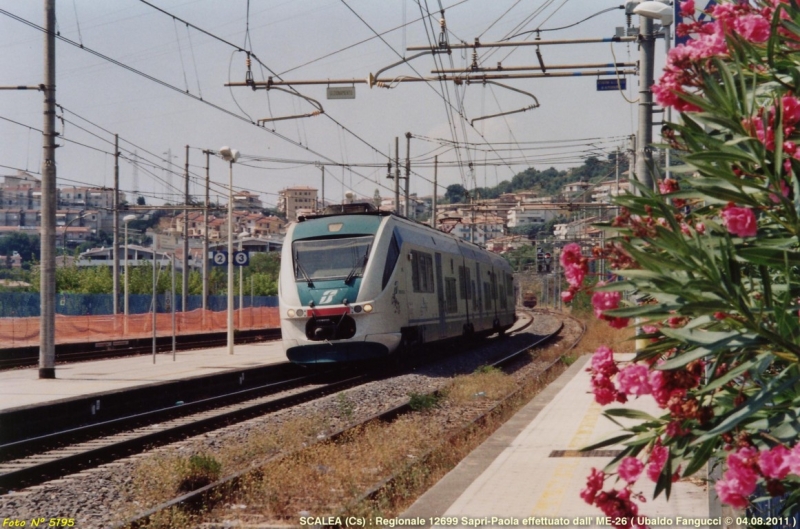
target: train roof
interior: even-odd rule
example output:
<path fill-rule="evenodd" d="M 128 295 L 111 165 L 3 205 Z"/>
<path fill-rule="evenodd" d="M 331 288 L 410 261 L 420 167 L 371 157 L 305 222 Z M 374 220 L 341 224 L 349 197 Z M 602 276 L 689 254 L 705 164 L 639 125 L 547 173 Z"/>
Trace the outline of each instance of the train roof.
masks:
<path fill-rule="evenodd" d="M 504 264 L 510 269 L 507 261 L 501 256 L 492 253 L 477 244 L 465 240 L 427 225 L 407 218 L 392 212 L 379 210 L 369 203 L 354 203 L 328 206 L 319 214 L 298 217 L 298 222 L 303 223 L 307 221 L 345 216 L 384 217 L 392 217 L 403 239 L 418 245 L 436 250 L 443 250 L 461 254 L 480 262 L 497 264 Z"/>

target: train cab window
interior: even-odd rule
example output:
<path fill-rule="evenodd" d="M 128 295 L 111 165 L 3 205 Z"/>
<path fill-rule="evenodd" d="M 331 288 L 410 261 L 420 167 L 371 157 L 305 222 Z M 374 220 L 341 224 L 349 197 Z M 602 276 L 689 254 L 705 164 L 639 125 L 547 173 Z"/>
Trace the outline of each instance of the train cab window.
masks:
<path fill-rule="evenodd" d="M 390 279 L 400 255 L 400 247 L 395 235 L 393 234 L 389 247 L 382 279 L 382 289 L 385 289 Z"/>
<path fill-rule="evenodd" d="M 411 250 L 412 264 L 412 284 L 414 292 L 431 293 L 435 292 L 434 285 L 433 260 L 431 255 L 423 252 Z"/>
<path fill-rule="evenodd" d="M 362 276 L 366 267 L 374 235 L 352 237 L 297 240 L 292 243 L 295 273 L 295 280 L 299 282 L 305 281 L 310 282 L 315 281 L 349 279 Z"/>
<path fill-rule="evenodd" d="M 491 290 L 491 286 L 489 282 L 483 282 L 484 300 L 484 310 L 491 310 L 492 306 Z"/>
<path fill-rule="evenodd" d="M 456 294 L 457 290 L 456 285 L 456 279 L 453 277 L 445 277 L 445 285 L 446 313 L 454 313 L 458 312 L 458 304 Z"/>

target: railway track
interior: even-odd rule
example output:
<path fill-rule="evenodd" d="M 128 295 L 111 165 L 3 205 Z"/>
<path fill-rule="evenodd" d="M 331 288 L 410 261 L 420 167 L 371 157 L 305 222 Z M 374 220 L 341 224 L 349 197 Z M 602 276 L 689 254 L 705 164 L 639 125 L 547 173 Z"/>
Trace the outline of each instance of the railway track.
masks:
<path fill-rule="evenodd" d="M 159 409 L 37 437 L 0 445 L 0 492 L 22 488 L 73 473 L 90 466 L 95 466 L 151 448 L 203 433 L 270 412 L 276 411 L 363 383 L 381 374 L 375 371 L 354 374 L 347 368 L 295 377 L 250 389 L 204 399 L 174 407 Z"/>
<path fill-rule="evenodd" d="M 68 343 L 56 345 L 56 363 L 62 363 L 84 361 L 148 354 L 152 354 L 152 338 L 139 338 L 114 340 L 92 343 Z M 0 349 L 0 370 L 18 368 L 38 366 L 39 354 L 39 346 Z M 221 347 L 227 345 L 227 336 L 225 332 L 196 334 L 176 336 L 176 351 L 202 348 Z M 275 340 L 279 340 L 282 336 L 279 328 L 236 331 L 235 344 L 243 344 Z M 156 343 L 157 352 L 163 352 L 172 350 L 172 336 L 159 336 Z"/>
<path fill-rule="evenodd" d="M 223 479 L 180 496 L 146 511 L 120 524 L 115 525 L 113 529 L 130 529 L 146 526 L 153 517 L 173 508 L 190 505 L 195 506 L 202 505 L 211 498 L 219 498 L 224 491 L 234 490 L 242 480 L 246 479 L 251 470 L 245 470 L 229 476 Z M 412 410 L 410 401 L 398 406 L 393 407 L 357 423 L 344 428 L 318 440 L 315 444 L 332 442 L 374 421 L 389 422 Z M 563 328 L 563 322 L 556 330 L 545 336 L 540 336 L 520 348 L 493 361 L 490 365 L 499 368 L 515 363 L 532 348 L 545 344 L 561 333 Z M 364 500 L 377 495 L 385 487 L 391 487 L 396 475 L 390 478 L 383 480 L 364 494 L 358 501 Z M 265 464 L 290 455 L 289 453 L 282 453 L 272 457 L 260 463 Z M 545 368 L 543 372 L 548 371 L 562 361 L 561 356 Z M 516 396 L 516 392 L 503 400 L 505 401 Z M 492 412 L 490 409 L 483 417 Z M 261 464 L 253 466 L 257 469 Z M 419 460 L 425 460 L 423 455 Z M 480 422 L 480 418 L 473 422 Z"/>

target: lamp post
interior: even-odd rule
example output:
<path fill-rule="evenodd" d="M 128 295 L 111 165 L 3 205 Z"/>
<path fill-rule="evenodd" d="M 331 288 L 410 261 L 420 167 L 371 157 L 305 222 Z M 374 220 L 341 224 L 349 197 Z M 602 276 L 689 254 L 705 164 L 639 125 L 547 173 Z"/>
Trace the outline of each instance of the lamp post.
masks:
<path fill-rule="evenodd" d="M 69 226 L 76 221 L 85 218 L 91 213 L 89 212 L 80 213 L 80 214 L 66 223 L 63 230 L 62 247 L 64 254 L 62 262 L 62 265 L 66 265 L 67 240 L 67 234 Z"/>
<path fill-rule="evenodd" d="M 227 291 L 227 342 L 228 354 L 234 354 L 234 318 L 233 307 L 234 297 L 233 292 L 234 288 L 233 237 L 233 164 L 239 159 L 239 151 L 225 146 L 219 149 L 220 156 L 229 163 L 229 171 L 228 222 L 228 251 L 227 262 L 228 266 Z"/>
<path fill-rule="evenodd" d="M 634 0 L 628 2 L 629 6 L 626 6 L 626 11 L 640 16 L 640 58 L 641 68 L 639 106 L 639 125 L 637 151 L 639 151 L 636 170 L 638 180 L 652 191 L 655 187 L 653 181 L 652 166 L 652 153 L 650 145 L 652 141 L 653 112 L 652 91 L 654 63 L 654 36 L 652 31 L 653 19 L 659 20 L 662 25 L 666 28 L 674 21 L 673 8 L 667 5 L 667 0 L 658 1 L 654 0 L 641 1 Z M 670 30 L 667 29 L 664 35 L 668 38 Z"/>

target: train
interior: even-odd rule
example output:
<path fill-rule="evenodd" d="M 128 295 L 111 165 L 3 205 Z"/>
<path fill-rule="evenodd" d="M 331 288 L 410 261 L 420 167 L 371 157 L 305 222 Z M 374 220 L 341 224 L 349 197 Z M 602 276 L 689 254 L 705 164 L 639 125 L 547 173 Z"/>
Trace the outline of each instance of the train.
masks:
<path fill-rule="evenodd" d="M 400 355 L 426 344 L 455 338 L 504 333 L 515 321 L 515 285 L 511 267 L 505 259 L 476 245 L 393 213 L 377 210 L 369 203 L 327 207 L 318 214 L 301 217 L 287 229 L 282 252 L 279 279 L 279 306 L 283 346 L 289 361 L 299 364 L 318 364 L 359 361 Z"/>

